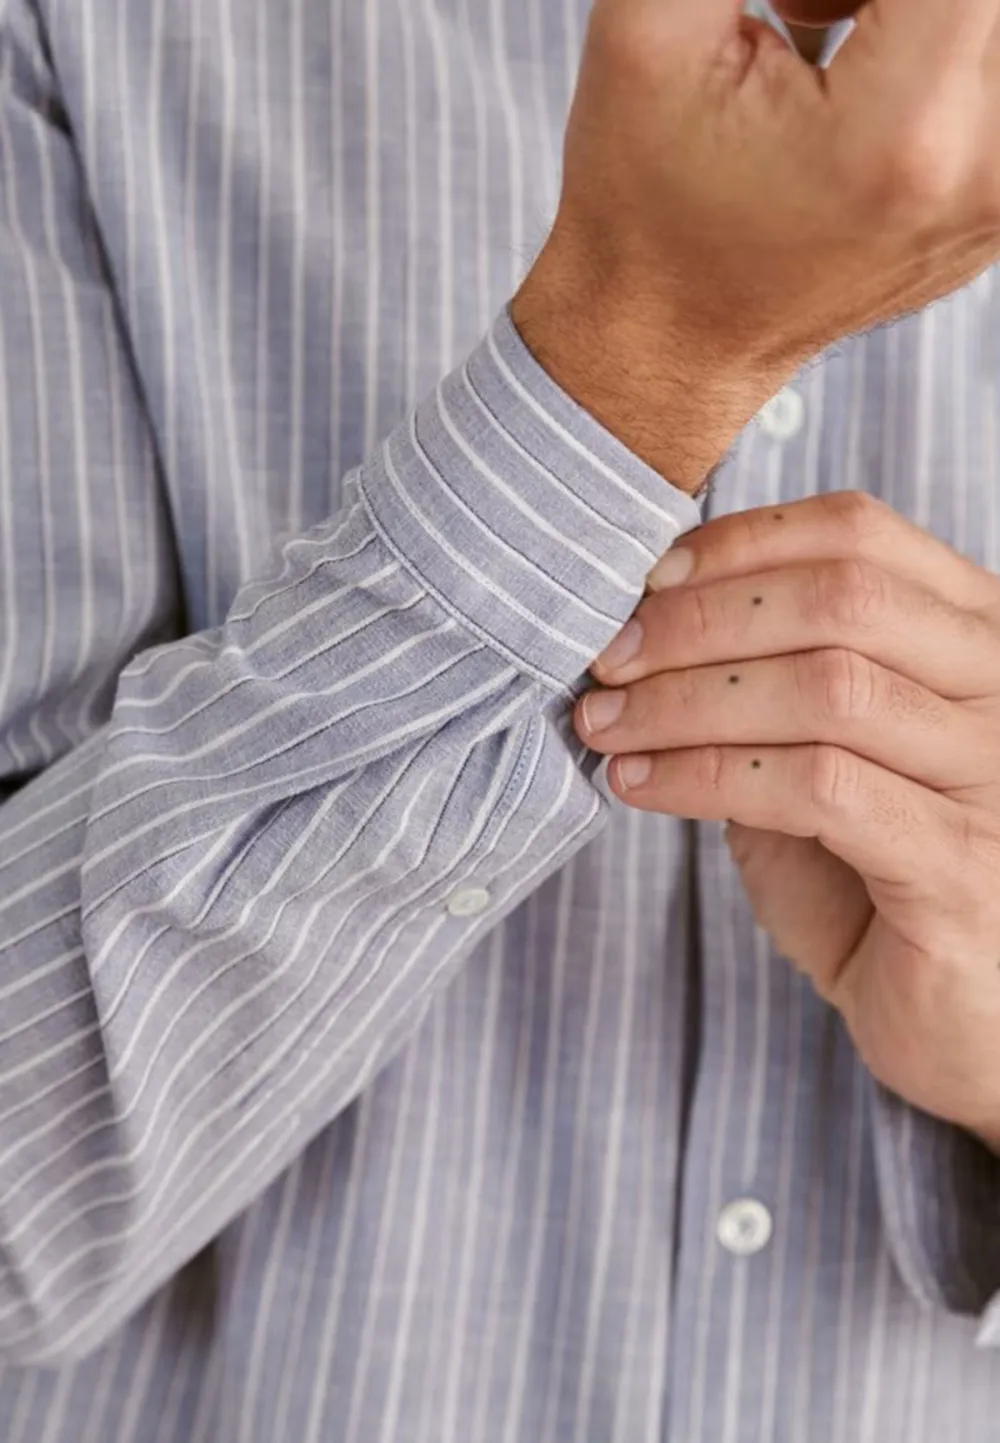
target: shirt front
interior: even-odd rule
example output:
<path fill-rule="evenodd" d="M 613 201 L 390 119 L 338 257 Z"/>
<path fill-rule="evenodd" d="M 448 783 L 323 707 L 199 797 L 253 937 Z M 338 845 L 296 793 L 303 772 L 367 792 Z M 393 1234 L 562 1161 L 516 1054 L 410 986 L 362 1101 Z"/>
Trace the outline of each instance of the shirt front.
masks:
<path fill-rule="evenodd" d="M 635 609 L 652 562 L 701 515 L 564 396 L 527 355 L 503 310 L 555 213 L 563 130 L 588 10 L 585 0 L 207 0 L 187 6 L 160 0 L 10 0 L 0 14 L 0 791 L 0 1431 L 6 1443 L 908 1443 L 991 1443 L 1000 1427 L 1000 1168 L 977 1143 L 874 1088 L 838 1020 L 756 930 L 719 831 L 610 804 L 568 721 L 589 664 Z M 706 506 L 714 514 L 845 488 L 867 489 L 992 570 L 1000 566 L 1000 286 L 993 273 L 929 312 L 836 347 L 766 406 L 720 470 Z"/>

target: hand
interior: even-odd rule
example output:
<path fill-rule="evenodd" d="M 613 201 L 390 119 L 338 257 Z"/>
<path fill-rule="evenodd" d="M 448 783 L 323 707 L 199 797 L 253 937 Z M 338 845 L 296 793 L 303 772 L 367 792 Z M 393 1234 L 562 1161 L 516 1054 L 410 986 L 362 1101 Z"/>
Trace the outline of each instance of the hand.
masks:
<path fill-rule="evenodd" d="M 839 338 L 923 306 L 967 282 L 1000 254 L 1000 0 L 880 0 L 861 10 L 855 31 L 827 73 L 807 65 L 769 27 L 740 15 L 734 0 L 596 0 L 567 140 L 563 198 L 552 234 L 513 305 L 513 317 L 529 347 L 558 382 L 638 454 L 678 484 L 694 491 L 756 411 L 802 364 Z M 823 17 L 825 8 L 791 0 L 787 13 Z"/>
<path fill-rule="evenodd" d="M 880 1080 L 914 1105 L 974 1132 L 1000 1150 L 1000 580 L 865 496 L 841 494 L 712 521 L 668 556 L 676 581 L 688 556 L 693 567 L 684 584 L 651 595 L 594 672 L 605 688 L 583 698 L 575 718 L 580 735 L 594 750 L 614 756 L 608 777 L 615 792 L 632 807 L 705 820 L 733 819 L 728 839 L 759 923 L 845 1019 L 864 1062 Z M 603 726 L 615 700 L 621 707 L 619 719 Z"/>

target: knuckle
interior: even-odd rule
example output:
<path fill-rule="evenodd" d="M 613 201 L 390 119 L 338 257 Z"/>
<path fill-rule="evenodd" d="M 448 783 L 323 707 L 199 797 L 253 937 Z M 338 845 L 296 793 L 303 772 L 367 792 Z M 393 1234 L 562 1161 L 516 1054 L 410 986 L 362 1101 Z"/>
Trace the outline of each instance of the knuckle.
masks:
<path fill-rule="evenodd" d="M 965 882 L 985 876 L 991 879 L 991 891 L 995 890 L 994 881 L 1000 867 L 1000 838 L 997 834 L 996 824 L 977 809 L 963 808 L 954 831 L 953 858 L 957 875 Z"/>
<path fill-rule="evenodd" d="M 809 767 L 809 793 L 812 804 L 820 816 L 851 811 L 856 808 L 861 785 L 861 771 L 858 758 L 848 751 L 832 745 L 818 744 L 810 748 Z"/>
<path fill-rule="evenodd" d="M 830 493 L 822 497 L 822 505 L 826 516 L 844 535 L 846 541 L 852 550 L 861 548 L 875 535 L 897 519 L 895 514 L 886 503 L 866 492 L 854 490 Z"/>
<path fill-rule="evenodd" d="M 846 648 L 832 648 L 804 655 L 801 659 L 804 667 L 802 686 L 807 704 L 813 712 L 836 721 L 864 720 L 876 712 L 877 696 L 876 668 L 867 659 Z"/>
<path fill-rule="evenodd" d="M 900 117 L 900 123 L 869 156 L 859 178 L 866 206 L 880 216 L 913 224 L 928 223 L 951 205 L 965 177 L 966 161 L 964 146 L 956 141 L 954 127 L 936 96 L 929 96 Z"/>
<path fill-rule="evenodd" d="M 698 671 L 693 668 L 685 668 L 674 675 L 674 694 L 671 700 L 675 703 L 679 710 L 686 712 L 695 711 L 701 698 L 701 690 L 698 680 Z"/>
<path fill-rule="evenodd" d="M 725 770 L 725 755 L 723 749 L 717 746 L 708 746 L 698 750 L 695 770 L 698 784 L 708 792 L 716 793 L 722 788 Z"/>
<path fill-rule="evenodd" d="M 810 606 L 811 614 L 809 618 L 839 633 L 868 632 L 883 624 L 889 605 L 889 584 L 885 573 L 879 568 L 861 559 L 855 558 L 826 563 L 817 567 L 813 574 L 813 594 Z"/>
<path fill-rule="evenodd" d="M 708 599 L 708 592 L 706 588 L 695 587 L 686 594 L 683 602 L 684 610 L 682 618 L 682 627 L 693 642 L 700 646 L 708 642 L 711 638 L 715 628 L 715 620 L 713 608 Z"/>
<path fill-rule="evenodd" d="M 929 730 L 940 730 L 948 724 L 948 707 L 943 700 L 917 682 L 897 673 L 888 673 L 884 691 L 884 710 L 891 717 L 904 719 Z"/>

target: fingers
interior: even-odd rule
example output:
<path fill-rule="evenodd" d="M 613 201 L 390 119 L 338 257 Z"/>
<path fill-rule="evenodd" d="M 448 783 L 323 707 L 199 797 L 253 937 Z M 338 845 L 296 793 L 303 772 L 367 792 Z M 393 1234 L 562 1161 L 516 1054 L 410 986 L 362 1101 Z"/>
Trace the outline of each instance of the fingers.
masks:
<path fill-rule="evenodd" d="M 962 609 L 915 583 L 903 580 L 866 561 L 837 559 L 691 586 L 646 597 L 632 622 L 594 665 L 594 675 L 605 685 L 617 686 L 663 671 L 833 648 L 851 650 L 948 698 L 965 699 L 1000 693 L 1000 652 L 995 621 L 978 612 Z"/>
<path fill-rule="evenodd" d="M 997 581 L 943 542 L 863 492 L 840 492 L 783 505 L 718 517 L 687 536 L 668 556 L 690 551 L 694 564 L 688 582 L 699 584 L 726 576 L 746 575 L 797 562 L 848 559 L 868 560 L 963 607 L 975 607 L 991 600 L 997 590 Z M 649 587 L 658 589 L 655 569 Z"/>
<path fill-rule="evenodd" d="M 930 890 L 954 875 L 952 857 L 962 852 L 957 843 L 962 817 L 958 804 L 840 748 L 822 745 L 780 747 L 706 747 L 614 758 L 607 773 L 613 790 L 633 808 L 696 820 L 735 821 L 740 825 L 797 837 L 813 837 L 877 886 L 913 887 L 926 877 Z"/>
<path fill-rule="evenodd" d="M 815 743 L 835 745 L 929 787 L 947 791 L 986 785 L 996 740 L 978 714 L 943 699 L 921 685 L 847 650 L 829 649 L 757 661 L 658 673 L 627 688 L 589 693 L 577 707 L 578 734 L 592 750 L 608 755 L 693 748 L 705 745 L 777 746 Z"/>

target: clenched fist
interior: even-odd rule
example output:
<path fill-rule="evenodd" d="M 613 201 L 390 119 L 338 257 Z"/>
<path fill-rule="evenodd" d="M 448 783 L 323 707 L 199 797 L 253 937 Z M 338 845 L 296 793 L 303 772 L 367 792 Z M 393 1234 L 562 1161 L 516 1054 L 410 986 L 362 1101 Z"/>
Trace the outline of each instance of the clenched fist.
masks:
<path fill-rule="evenodd" d="M 730 843 L 760 924 L 845 1018 L 862 1057 L 877 1077 L 909 1102 L 978 1134 L 1000 1153 L 1000 580 L 865 496 L 841 494 L 712 521 L 670 553 L 662 580 L 677 583 L 649 597 L 595 671 L 602 685 L 577 707 L 577 729 L 592 749 L 614 757 L 608 773 L 613 789 L 631 806 L 704 820 L 731 819 Z"/>
<path fill-rule="evenodd" d="M 531 350 L 562 385 L 626 444 L 675 483 L 694 491 L 755 412 L 803 363 L 839 338 L 916 309 L 962 286 L 1000 255 L 1000 0 L 875 0 L 858 13 L 856 28 L 827 72 L 808 65 L 766 25 L 743 16 L 734 0 L 596 0 L 567 140 L 563 198 L 552 234 L 513 305 L 514 319 Z M 855 6 L 787 0 L 783 11 L 793 19 L 826 20 Z"/>

